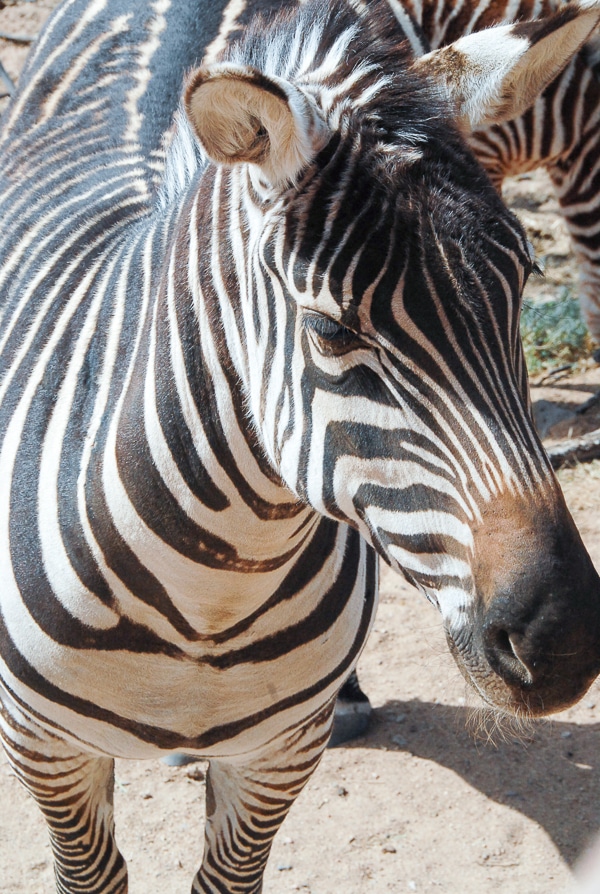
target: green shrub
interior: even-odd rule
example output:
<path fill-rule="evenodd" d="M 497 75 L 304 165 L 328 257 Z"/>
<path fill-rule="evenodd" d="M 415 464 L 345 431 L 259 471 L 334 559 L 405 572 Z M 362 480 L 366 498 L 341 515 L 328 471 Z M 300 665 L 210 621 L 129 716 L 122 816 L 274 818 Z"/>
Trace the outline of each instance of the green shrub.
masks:
<path fill-rule="evenodd" d="M 585 356 L 589 356 L 593 349 L 591 338 L 581 317 L 578 302 L 566 288 L 560 298 L 541 302 L 524 301 L 521 317 L 521 332 L 527 365 L 530 373 L 534 374 L 544 369 L 573 362 Z"/>

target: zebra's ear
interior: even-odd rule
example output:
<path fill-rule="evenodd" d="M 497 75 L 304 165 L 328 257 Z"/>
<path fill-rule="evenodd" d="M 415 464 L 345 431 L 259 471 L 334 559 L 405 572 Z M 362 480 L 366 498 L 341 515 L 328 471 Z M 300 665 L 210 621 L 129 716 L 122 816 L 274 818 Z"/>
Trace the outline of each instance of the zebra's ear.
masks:
<path fill-rule="evenodd" d="M 208 157 L 218 164 L 229 165 L 248 162 L 257 165 L 271 184 L 278 184 L 294 181 L 327 142 L 330 135 L 327 125 L 308 95 L 291 83 L 279 78 L 268 77 L 250 67 L 228 63 L 219 63 L 198 68 L 188 80 L 184 100 L 186 112 L 199 141 Z"/>
<path fill-rule="evenodd" d="M 414 64 L 424 72 L 439 78 L 458 107 L 459 121 L 465 130 L 470 131 L 517 117 L 533 104 L 538 95 L 561 71 L 590 35 L 600 20 L 600 2 L 596 0 L 576 0 L 545 18 L 531 22 L 498 26 L 466 36 L 443 48 L 422 57 Z"/>

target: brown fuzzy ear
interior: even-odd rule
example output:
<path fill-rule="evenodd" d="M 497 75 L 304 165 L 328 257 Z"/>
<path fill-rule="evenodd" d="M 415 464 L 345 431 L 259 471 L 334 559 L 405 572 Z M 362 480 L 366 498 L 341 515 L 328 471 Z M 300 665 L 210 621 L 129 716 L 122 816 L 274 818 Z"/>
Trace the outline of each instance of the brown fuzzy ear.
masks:
<path fill-rule="evenodd" d="M 293 182 L 329 139 L 329 131 L 323 119 L 309 97 L 293 84 L 278 78 L 268 78 L 258 71 L 249 67 L 224 63 L 199 68 L 190 77 L 185 93 L 185 109 L 197 137 L 208 157 L 218 164 L 231 165 L 246 163 L 257 165 L 270 183 Z"/>
<path fill-rule="evenodd" d="M 499 26 L 469 35 L 448 46 L 421 57 L 414 65 L 426 73 L 440 80 L 458 107 L 459 123 L 467 132 L 517 117 L 524 112 L 544 89 L 561 71 L 590 35 L 600 20 L 600 0 L 579 0 L 542 19 L 533 22 Z"/>

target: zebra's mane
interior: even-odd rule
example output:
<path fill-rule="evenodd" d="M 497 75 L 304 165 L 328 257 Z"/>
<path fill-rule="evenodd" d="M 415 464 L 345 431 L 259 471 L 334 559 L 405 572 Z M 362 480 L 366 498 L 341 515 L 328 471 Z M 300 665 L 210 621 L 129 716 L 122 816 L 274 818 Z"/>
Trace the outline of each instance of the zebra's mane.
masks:
<path fill-rule="evenodd" d="M 296 11 L 281 11 L 269 21 L 259 17 L 252 22 L 242 39 L 224 52 L 223 59 L 255 67 L 267 75 L 287 79 L 313 94 L 333 130 L 360 132 L 363 139 L 370 137 L 378 147 L 419 146 L 450 117 L 447 103 L 438 87 L 412 69 L 412 50 L 386 0 L 372 0 L 367 4 L 354 0 L 307 0 Z"/>
<path fill-rule="evenodd" d="M 374 174 L 386 182 L 393 173 L 392 157 L 398 159 L 398 147 L 404 147 L 407 159 L 436 133 L 448 140 L 449 113 L 447 103 L 435 85 L 411 68 L 412 56 L 409 41 L 403 40 L 399 25 L 385 0 L 374 0 L 367 6 L 353 0 L 308 0 L 297 9 L 280 11 L 269 19 L 257 15 L 240 39 L 225 50 L 219 59 L 256 68 L 266 75 L 291 80 L 314 96 L 333 130 L 350 137 L 359 135 L 366 156 L 371 155 Z M 171 133 L 167 135 L 165 172 L 160 193 L 161 204 L 168 203 L 185 189 L 195 174 L 206 162 L 183 112 L 180 108 Z"/>
<path fill-rule="evenodd" d="M 159 209 L 163 209 L 175 202 L 181 195 L 185 193 L 197 173 L 206 166 L 207 161 L 195 136 L 181 104 L 175 114 L 172 127 L 163 136 L 164 168 L 157 195 L 157 204 Z"/>

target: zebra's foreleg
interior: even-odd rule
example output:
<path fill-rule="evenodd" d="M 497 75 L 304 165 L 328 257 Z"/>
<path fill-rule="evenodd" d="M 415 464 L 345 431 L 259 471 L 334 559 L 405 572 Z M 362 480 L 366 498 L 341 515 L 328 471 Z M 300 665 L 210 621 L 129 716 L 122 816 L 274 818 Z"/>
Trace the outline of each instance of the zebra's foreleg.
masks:
<path fill-rule="evenodd" d="M 126 894 L 128 888 L 125 862 L 115 843 L 113 810 L 114 764 L 112 759 L 82 753 L 36 724 L 24 715 L 5 704 L 2 709 L 2 739 L 10 763 L 16 775 L 35 799 L 47 822 L 55 866 L 56 889 L 59 894 Z"/>
<path fill-rule="evenodd" d="M 333 710 L 333 702 L 310 725 L 273 742 L 260 757 L 244 764 L 212 760 L 207 775 L 205 844 L 203 862 L 192 888 L 192 894 L 260 894 L 264 871 L 274 837 L 294 801 L 316 768 L 327 742 Z"/>

